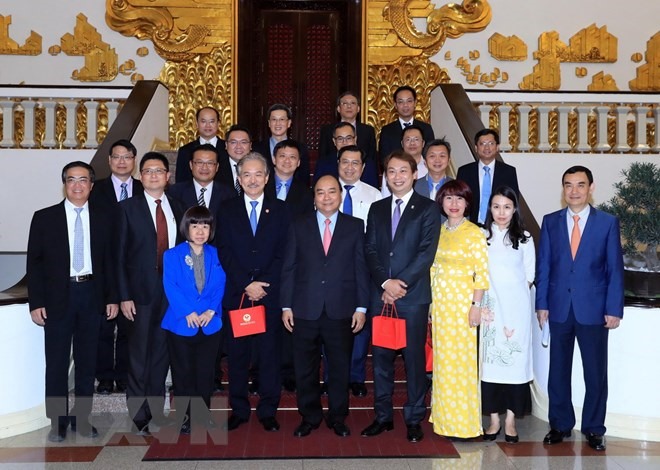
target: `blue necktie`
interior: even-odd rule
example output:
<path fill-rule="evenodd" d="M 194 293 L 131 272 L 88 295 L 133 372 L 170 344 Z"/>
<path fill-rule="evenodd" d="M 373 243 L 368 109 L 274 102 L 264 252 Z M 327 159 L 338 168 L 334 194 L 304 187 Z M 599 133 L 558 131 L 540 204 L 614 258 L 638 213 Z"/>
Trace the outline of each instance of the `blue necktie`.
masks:
<path fill-rule="evenodd" d="M 287 193 L 287 186 L 286 182 L 281 182 L 277 191 L 277 198 L 283 201 L 287 200 L 286 199 Z"/>
<path fill-rule="evenodd" d="M 482 224 L 485 220 L 488 208 L 488 204 L 492 190 L 492 184 L 490 172 L 490 168 L 488 166 L 484 166 L 485 173 L 483 179 L 481 190 L 481 195 L 478 221 Z"/>
<path fill-rule="evenodd" d="M 256 206 L 258 205 L 258 201 L 249 201 L 252 206 L 252 207 L 249 218 L 250 218 L 250 223 L 253 235 L 257 234 L 256 233 L 257 227 L 257 219 Z"/>
<path fill-rule="evenodd" d="M 392 218 L 392 239 L 394 239 L 396 232 L 401 216 L 401 209 L 402 199 L 396 199 L 396 202 L 395 200 L 396 205 Z"/>
<path fill-rule="evenodd" d="M 74 235 L 73 258 L 72 266 L 76 272 L 80 272 L 84 266 L 84 235 L 81 217 L 81 212 L 84 208 L 75 208 L 76 213 L 77 213 L 74 226 Z"/>
<path fill-rule="evenodd" d="M 119 186 L 121 187 L 120 197 L 120 201 L 126 200 L 128 197 L 127 187 L 127 183 L 123 183 Z"/>
<path fill-rule="evenodd" d="M 346 194 L 343 205 L 343 213 L 349 215 L 353 215 L 352 208 L 353 210 L 353 203 L 352 198 L 350 194 L 350 190 L 355 187 L 352 185 L 344 185 L 345 191 L 346 189 Z"/>

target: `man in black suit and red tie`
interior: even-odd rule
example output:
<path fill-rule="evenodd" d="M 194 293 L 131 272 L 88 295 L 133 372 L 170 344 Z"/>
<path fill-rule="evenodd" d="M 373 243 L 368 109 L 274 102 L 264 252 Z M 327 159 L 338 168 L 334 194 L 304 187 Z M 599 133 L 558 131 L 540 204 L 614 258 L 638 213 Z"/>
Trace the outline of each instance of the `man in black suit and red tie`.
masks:
<path fill-rule="evenodd" d="M 232 431 L 249 420 L 251 409 L 248 397 L 248 382 L 251 358 L 258 370 L 259 400 L 256 411 L 262 425 L 266 431 L 278 431 L 280 426 L 275 417 L 281 394 L 280 367 L 282 328 L 279 295 L 282 263 L 289 223 L 289 213 L 285 202 L 267 196 L 263 193 L 269 177 L 268 166 L 264 157 L 252 151 L 238 162 L 238 176 L 243 192 L 242 196 L 230 200 L 221 207 L 219 218 L 224 222 L 218 225 L 215 241 L 227 280 L 223 301 L 224 316 L 223 323 L 228 328 L 227 337 L 229 388 L 229 402 L 232 412 L 227 424 L 227 430 Z M 235 338 L 227 311 L 238 309 L 244 296 L 243 307 L 249 307 L 253 302 L 264 306 L 266 311 L 266 333 Z M 250 357 L 253 345 L 257 353 Z"/>
<path fill-rule="evenodd" d="M 385 305 L 395 304 L 399 317 L 405 319 L 407 345 L 402 351 L 406 373 L 407 400 L 403 407 L 404 418 L 407 428 L 407 439 L 411 442 L 418 442 L 424 438 L 420 424 L 426 413 L 426 406 L 424 402 L 427 386 L 425 367 L 425 346 L 428 324 L 429 306 L 431 302 L 430 269 L 434 259 L 440 232 L 440 211 L 437 204 L 414 191 L 413 186 L 417 178 L 416 161 L 411 155 L 401 151 L 390 154 L 385 163 L 387 182 L 393 195 L 373 203 L 368 216 L 365 249 L 367 263 L 371 274 L 371 311 L 377 315 Z M 375 421 L 361 432 L 363 436 L 374 436 L 393 429 L 393 411 L 392 398 L 394 387 L 394 368 L 395 350 L 381 347 L 372 346 L 374 374 L 375 396 Z"/>
<path fill-rule="evenodd" d="M 28 298 L 31 317 L 34 323 L 44 327 L 46 370 L 45 384 L 46 414 L 51 421 L 51 429 L 47 437 L 52 443 L 65 440 L 68 426 L 83 437 L 95 437 L 99 434 L 90 421 L 100 323 L 106 318 L 112 319 L 119 313 L 113 265 L 112 221 L 108 214 L 87 203 L 94 181 L 94 169 L 84 162 L 76 161 L 66 165 L 62 172 L 62 181 L 65 186 L 66 198 L 61 203 L 38 211 L 34 214 L 30 228 L 27 255 Z M 69 411 L 68 400 L 68 381 L 70 357 L 72 342 L 75 367 L 75 406 Z"/>
<path fill-rule="evenodd" d="M 423 138 L 424 142 L 431 142 L 434 138 L 434 133 L 432 128 L 429 124 L 414 118 L 415 109 L 417 101 L 417 95 L 415 89 L 409 86 L 405 85 L 397 88 L 393 95 L 394 104 L 398 115 L 398 119 L 384 126 L 381 130 L 379 142 L 379 152 L 380 162 L 384 164 L 385 159 L 391 152 L 401 149 L 402 133 L 403 129 L 414 124 L 422 130 Z"/>
<path fill-rule="evenodd" d="M 205 144 L 209 144 L 214 147 L 218 155 L 218 163 L 228 159 L 225 141 L 217 136 L 220 120 L 220 115 L 218 110 L 212 107 L 208 106 L 198 110 L 196 114 L 196 121 L 199 137 L 180 148 L 177 155 L 175 179 L 177 183 L 187 181 L 191 181 L 193 177 L 189 162 L 191 161 L 193 150 L 199 146 Z M 219 172 L 216 177 L 219 179 L 227 176 Z M 226 183 L 228 181 L 222 180 Z"/>
<path fill-rule="evenodd" d="M 316 212 L 304 215 L 295 220 L 290 228 L 282 276 L 282 320 L 286 329 L 293 333 L 293 339 L 298 409 L 303 421 L 294 431 L 294 436 L 305 437 L 319 426 L 323 418 L 319 372 L 321 343 L 329 365 L 329 407 L 326 419 L 328 427 L 341 438 L 351 434 L 344 420 L 348 414 L 349 396 L 348 391 L 353 335 L 364 327 L 369 294 L 369 275 L 364 256 L 364 225 L 362 220 L 339 212 L 342 192 L 336 177 L 327 175 L 318 180 L 314 187 Z"/>
<path fill-rule="evenodd" d="M 144 192 L 119 203 L 118 237 L 119 245 L 117 258 L 120 304 L 121 312 L 130 322 L 128 347 L 129 357 L 127 392 L 127 402 L 129 414 L 139 435 L 148 435 L 150 422 L 160 426 L 169 422 L 164 415 L 165 382 L 169 365 L 165 331 L 161 327 L 161 322 L 168 305 L 162 282 L 162 254 L 181 240 L 178 228 L 184 212 L 183 207 L 179 201 L 166 195 L 165 190 L 169 176 L 169 162 L 165 156 L 156 152 L 147 152 L 140 161 L 140 171 Z"/>
<path fill-rule="evenodd" d="M 486 217 L 490 196 L 493 190 L 501 186 L 507 186 L 514 190 L 519 197 L 520 194 L 515 166 L 514 167 L 496 159 L 499 153 L 499 135 L 494 129 L 483 129 L 475 135 L 475 148 L 479 161 L 464 165 L 459 168 L 456 179 L 466 182 L 472 191 L 474 203 L 470 207 L 470 220 L 474 223 L 483 223 Z"/>
<path fill-rule="evenodd" d="M 132 176 L 135 168 L 136 148 L 131 142 L 125 139 L 121 139 L 112 144 L 108 160 L 111 173 L 110 177 L 96 181 L 92 189 L 89 200 L 90 205 L 106 212 L 114 217 L 118 215 L 118 202 L 143 192 L 142 184 Z M 97 392 L 101 394 L 109 394 L 113 392 L 113 388 L 119 393 L 124 393 L 126 389 L 128 358 L 128 323 L 123 315 L 119 315 L 113 319 L 101 323 L 96 371 L 96 377 L 98 381 Z"/>

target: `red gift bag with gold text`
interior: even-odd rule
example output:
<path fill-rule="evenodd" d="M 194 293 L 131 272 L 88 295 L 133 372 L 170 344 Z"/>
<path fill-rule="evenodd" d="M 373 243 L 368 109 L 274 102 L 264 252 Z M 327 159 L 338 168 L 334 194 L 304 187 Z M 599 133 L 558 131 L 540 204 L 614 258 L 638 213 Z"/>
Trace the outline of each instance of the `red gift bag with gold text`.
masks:
<path fill-rule="evenodd" d="M 231 323 L 234 337 L 239 337 L 263 333 L 266 331 L 265 320 L 265 307 L 262 305 L 254 306 L 253 301 L 251 307 L 243 308 L 242 307 L 245 295 L 243 294 L 238 310 L 230 310 L 229 313 Z"/>
<path fill-rule="evenodd" d="M 388 304 L 384 304 L 380 316 L 375 316 L 372 320 L 372 345 L 395 350 L 405 348 L 407 344 L 406 337 L 406 326 L 405 319 L 399 318 L 394 304 L 391 304 L 391 308 L 388 308 Z"/>

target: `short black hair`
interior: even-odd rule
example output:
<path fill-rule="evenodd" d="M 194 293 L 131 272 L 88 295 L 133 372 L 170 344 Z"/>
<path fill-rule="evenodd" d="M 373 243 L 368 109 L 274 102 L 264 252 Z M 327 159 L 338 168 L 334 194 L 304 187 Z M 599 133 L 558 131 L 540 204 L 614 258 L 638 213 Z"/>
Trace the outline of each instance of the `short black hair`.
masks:
<path fill-rule="evenodd" d="M 217 149 L 211 144 L 205 143 L 207 144 L 202 144 L 195 147 L 192 151 L 190 161 L 193 158 L 195 153 L 199 151 L 206 151 L 213 152 L 216 156 L 216 161 L 217 163 L 218 159 Z"/>
<path fill-rule="evenodd" d="M 426 155 L 430 148 L 436 146 L 444 146 L 447 150 L 448 155 L 451 159 L 451 146 L 449 142 L 445 140 L 444 136 L 443 138 L 431 140 L 430 142 L 426 144 L 423 150 L 422 154 L 424 159 L 426 159 Z"/>
<path fill-rule="evenodd" d="M 567 174 L 573 174 L 581 172 L 584 172 L 587 176 L 590 185 L 593 184 L 594 179 L 591 170 L 586 167 L 578 165 L 569 168 L 563 173 L 562 178 L 562 184 L 564 183 L 564 179 Z"/>
<path fill-rule="evenodd" d="M 364 152 L 356 145 L 348 145 L 339 150 L 337 160 L 339 161 L 344 153 L 347 152 L 359 152 L 362 164 L 365 164 L 366 160 L 366 156 Z"/>
<path fill-rule="evenodd" d="M 196 112 L 196 121 L 199 120 L 199 117 L 202 111 L 208 109 L 214 111 L 215 115 L 216 113 L 216 118 L 219 123 L 220 119 L 220 115 L 219 111 L 215 108 L 210 106 L 206 106 L 201 108 Z"/>
<path fill-rule="evenodd" d="M 292 118 L 292 112 L 290 107 L 284 104 L 280 103 L 277 103 L 270 106 L 267 112 L 268 119 L 270 119 L 270 116 L 273 111 L 280 110 L 285 111 L 287 115 L 287 119 L 291 120 Z"/>
<path fill-rule="evenodd" d="M 384 168 L 384 172 L 387 173 L 387 167 L 390 161 L 395 158 L 407 162 L 410 166 L 413 173 L 417 171 L 417 163 L 414 157 L 408 153 L 401 149 L 398 149 L 389 154 L 385 159 L 383 164 Z"/>
<path fill-rule="evenodd" d="M 286 139 L 281 141 L 276 144 L 273 150 L 273 157 L 275 157 L 276 156 L 278 151 L 282 148 L 292 148 L 297 150 L 300 158 L 301 150 L 300 145 L 296 140 L 290 139 Z"/>
<path fill-rule="evenodd" d="M 152 151 L 145 153 L 140 162 L 139 167 L 139 171 L 141 172 L 143 168 L 146 161 L 151 160 L 157 160 L 161 161 L 164 165 L 167 172 L 169 172 L 169 161 L 167 157 L 161 153 Z"/>
<path fill-rule="evenodd" d="M 357 101 L 359 106 L 360 99 L 358 95 L 358 94 L 355 93 L 349 90 L 344 92 L 339 95 L 336 101 L 336 105 L 340 107 L 342 98 L 347 96 L 351 96 L 355 97 Z"/>
<path fill-rule="evenodd" d="M 137 156 L 137 150 L 136 148 L 129 140 L 125 139 L 120 139 L 112 144 L 110 148 L 110 155 L 112 155 L 114 148 L 118 146 L 122 146 L 126 148 L 134 157 Z"/>
<path fill-rule="evenodd" d="M 415 89 L 410 86 L 406 85 L 404 85 L 398 87 L 393 94 L 393 99 L 396 104 L 396 102 L 398 93 L 402 92 L 403 91 L 409 91 L 412 93 L 414 100 L 417 100 L 417 94 L 415 90 Z"/>
<path fill-rule="evenodd" d="M 355 135 L 356 131 L 356 130 L 354 125 L 348 122 L 344 121 L 341 121 L 333 125 L 333 136 L 334 138 L 335 131 L 338 129 L 345 127 L 350 127 Z"/>
<path fill-rule="evenodd" d="M 474 140 L 475 145 L 478 145 L 480 137 L 488 135 L 492 135 L 493 136 L 496 143 L 498 146 L 500 143 L 500 138 L 498 133 L 495 129 L 485 128 L 476 133 Z"/>
<path fill-rule="evenodd" d="M 89 173 L 90 182 L 94 184 L 95 178 L 95 173 L 93 167 L 87 163 L 80 161 L 74 161 L 65 165 L 62 170 L 61 177 L 62 183 L 66 183 L 66 174 L 70 168 L 75 168 L 80 167 L 86 169 Z"/>
<path fill-rule="evenodd" d="M 317 186 L 319 181 L 323 178 L 329 177 L 333 179 L 337 184 L 340 192 L 340 194 L 343 190 L 342 186 L 337 176 L 329 174 L 327 174 L 322 176 L 315 182 L 314 183 L 312 187 L 312 192 L 315 196 L 316 185 Z"/>
<path fill-rule="evenodd" d="M 406 133 L 412 130 L 416 130 L 419 131 L 421 136 L 422 136 L 422 140 L 424 140 L 424 133 L 422 129 L 419 125 L 413 124 L 406 126 L 402 129 L 401 134 L 401 140 L 402 142 Z"/>
<path fill-rule="evenodd" d="M 241 131 L 247 133 L 248 137 L 248 140 L 252 141 L 252 139 L 250 131 L 247 127 L 239 124 L 235 124 L 231 126 L 230 126 L 225 135 L 225 140 L 229 140 L 229 135 L 233 132 Z"/>
<path fill-rule="evenodd" d="M 215 230 L 215 220 L 212 214 L 206 206 L 197 206 L 197 205 L 189 208 L 184 214 L 179 226 L 179 229 L 181 236 L 190 242 L 189 233 L 190 225 L 197 224 L 206 224 L 210 226 L 209 242 L 214 238 Z"/>

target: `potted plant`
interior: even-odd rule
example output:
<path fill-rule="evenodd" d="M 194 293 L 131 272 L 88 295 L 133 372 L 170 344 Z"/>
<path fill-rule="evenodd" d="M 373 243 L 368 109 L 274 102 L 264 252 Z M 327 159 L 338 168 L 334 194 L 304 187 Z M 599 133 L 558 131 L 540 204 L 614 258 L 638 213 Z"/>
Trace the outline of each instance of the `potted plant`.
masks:
<path fill-rule="evenodd" d="M 626 170 L 622 171 L 623 179 L 614 184 L 615 196 L 608 202 L 600 205 L 599 208 L 618 217 L 620 221 L 624 252 L 625 278 L 625 290 L 628 297 L 660 300 L 660 260 L 658 256 L 658 246 L 660 242 L 660 167 L 652 163 L 635 162 Z"/>

